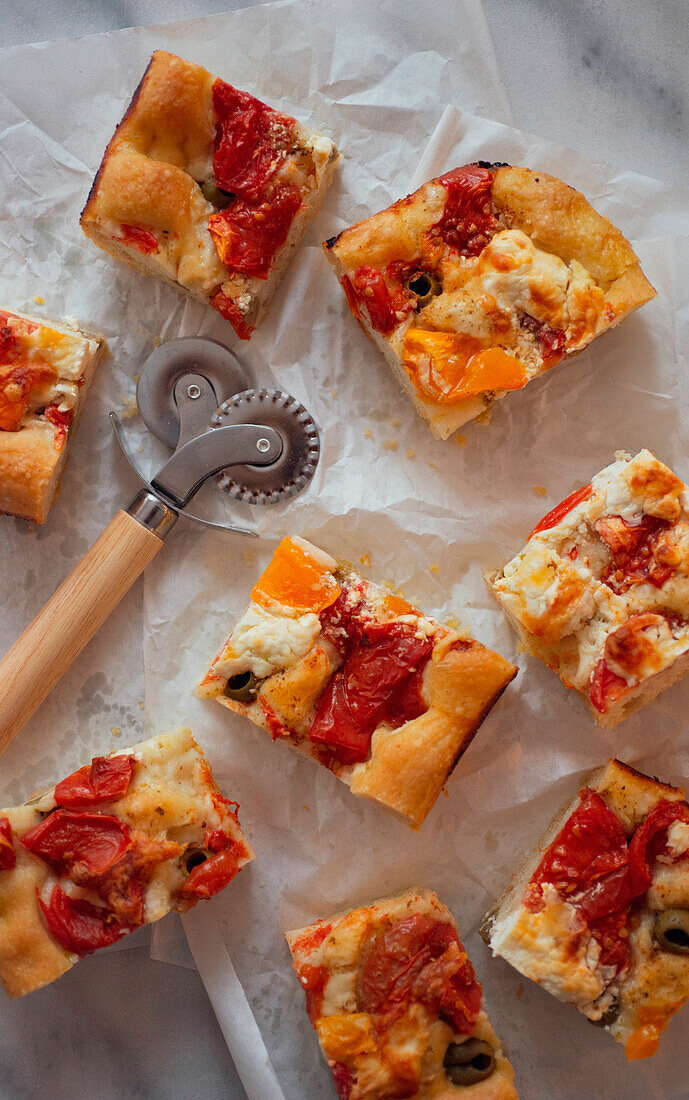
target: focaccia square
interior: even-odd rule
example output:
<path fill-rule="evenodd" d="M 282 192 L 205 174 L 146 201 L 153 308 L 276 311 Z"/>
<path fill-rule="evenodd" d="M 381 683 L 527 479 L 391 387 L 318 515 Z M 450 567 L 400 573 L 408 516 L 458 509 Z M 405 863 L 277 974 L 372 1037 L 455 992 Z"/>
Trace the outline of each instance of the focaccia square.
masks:
<path fill-rule="evenodd" d="M 565 358 L 579 352 L 600 334 L 656 295 L 628 241 L 608 219 L 598 214 L 581 194 L 557 178 L 525 168 L 479 162 L 451 170 L 385 210 L 349 228 L 324 243 L 325 252 L 340 278 L 352 313 L 386 357 L 397 380 L 434 435 L 444 440 L 465 422 L 487 412 L 506 392 L 521 388 Z"/>
<path fill-rule="evenodd" d="M 0 511 L 40 523 L 45 522 L 56 491 L 77 421 L 80 415 L 104 345 L 102 337 L 84 332 L 71 318 L 58 324 L 0 308 Z"/>
<path fill-rule="evenodd" d="M 527 650 L 558 672 L 565 686 L 577 690 L 602 727 L 609 729 L 639 709 L 684 675 L 689 668 L 689 513 L 685 484 L 647 449 L 634 456 L 618 451 L 614 462 L 545 516 L 531 534 L 523 550 L 491 579 L 494 593 Z"/>
<path fill-rule="evenodd" d="M 10 998 L 31 992 L 61 976 L 81 957 L 174 910 L 182 912 L 225 887 L 255 855 L 238 824 L 237 803 L 226 800 L 215 785 L 209 764 L 188 729 L 179 729 L 94 761 L 23 805 L 0 811 L 0 981 Z"/>
<path fill-rule="evenodd" d="M 338 155 L 334 144 L 326 137 L 207 72 L 204 68 L 159 49 L 153 56 L 127 110 L 107 148 L 81 216 L 82 231 L 98 245 L 142 273 L 158 276 L 193 298 L 210 305 L 230 321 L 239 337 L 248 340 L 264 313 L 287 264 L 320 207 Z"/>
<path fill-rule="evenodd" d="M 353 793 L 376 800 L 399 813 L 412 827 L 419 828 L 483 720 L 518 669 L 493 651 L 424 614 L 392 592 L 363 578 L 346 561 L 339 562 L 301 538 L 286 538 L 279 544 L 270 564 L 252 590 L 250 604 L 195 691 L 202 697 L 212 697 L 323 765 L 348 784 Z"/>
<path fill-rule="evenodd" d="M 415 888 L 400 896 L 390 897 L 286 933 L 295 971 L 306 994 L 307 1010 L 341 1100 L 377 1100 L 384 1097 L 413 1097 L 440 1100 L 517 1100 L 513 1070 L 484 1011 L 481 986 L 459 937 L 459 926 L 447 907 L 430 890 Z"/>
<path fill-rule="evenodd" d="M 577 798 L 568 803 L 485 920 L 480 933 L 494 952 L 558 999 L 571 1004 L 596 1025 L 604 1026 L 624 1048 L 629 1061 L 655 1055 L 661 1033 L 689 996 L 689 810 L 683 790 L 642 774 L 618 760 L 612 760 L 595 772 Z"/>

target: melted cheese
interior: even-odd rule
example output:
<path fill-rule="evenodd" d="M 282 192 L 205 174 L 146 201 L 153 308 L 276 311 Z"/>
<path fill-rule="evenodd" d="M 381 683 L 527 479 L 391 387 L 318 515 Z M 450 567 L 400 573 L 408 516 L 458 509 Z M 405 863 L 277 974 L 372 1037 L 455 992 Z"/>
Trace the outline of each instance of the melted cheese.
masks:
<path fill-rule="evenodd" d="M 5 310 L 0 311 L 8 315 L 11 329 L 13 316 L 19 318 L 14 335 L 18 342 L 20 360 L 31 365 L 48 367 L 53 376 L 37 383 L 30 393 L 27 411 L 22 421 L 22 426 L 35 422 L 35 414 L 50 405 L 55 405 L 63 412 L 74 408 L 79 396 L 79 382 L 98 348 L 98 342 L 80 334 L 76 321 L 67 318 L 64 328 L 56 328 Z M 27 323 L 38 326 L 32 331 L 27 332 Z"/>
<path fill-rule="evenodd" d="M 656 612 L 676 611 L 681 618 L 689 619 L 689 517 L 682 510 L 685 497 L 683 482 L 645 449 L 634 457 L 619 451 L 615 461 L 592 479 L 592 493 L 547 530 L 534 534 L 493 584 L 500 603 L 536 638 L 547 646 L 542 654 L 567 683 L 587 693 L 593 668 L 605 653 L 610 668 L 632 686 L 669 667 L 689 649 L 689 625 L 670 623 Z M 677 570 L 659 589 L 647 581 L 632 585 L 618 593 L 603 582 L 612 562 L 609 545 L 599 536 L 596 525 L 604 516 L 619 516 L 629 524 L 639 524 L 644 514 L 676 519 L 675 525 L 660 535 L 657 549 L 658 561 Z M 624 627 L 632 616 L 649 612 L 654 619 Z"/>
<path fill-rule="evenodd" d="M 289 668 L 304 657 L 312 647 L 321 629 L 318 616 L 310 612 L 297 617 L 275 614 L 252 602 L 247 610 L 237 623 L 224 649 L 214 663 L 214 671 L 228 678 L 249 670 L 259 678 L 265 678 L 277 670 Z"/>
<path fill-rule="evenodd" d="M 592 1003 L 603 994 L 611 976 L 598 966 L 600 948 L 587 929 L 586 925 L 573 906 L 562 900 L 554 887 L 547 883 L 542 890 L 546 906 L 536 913 L 521 905 L 503 921 L 495 924 L 491 939 L 493 953 L 505 959 L 522 974 L 539 984 L 558 999 L 573 1004 L 583 1011 L 590 1010 L 596 1016 L 596 1010 L 591 1009 Z"/>

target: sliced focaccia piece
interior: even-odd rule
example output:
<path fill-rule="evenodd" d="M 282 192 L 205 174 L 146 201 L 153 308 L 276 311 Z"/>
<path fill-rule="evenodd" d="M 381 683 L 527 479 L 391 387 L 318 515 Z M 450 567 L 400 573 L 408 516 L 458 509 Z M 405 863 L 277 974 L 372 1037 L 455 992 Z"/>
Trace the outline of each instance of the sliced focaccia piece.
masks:
<path fill-rule="evenodd" d="M 105 153 L 81 217 L 82 229 L 96 244 L 144 274 L 153 274 L 218 311 L 230 321 L 239 337 L 247 340 L 261 319 L 288 262 L 320 207 L 338 155 L 330 139 L 191 63 L 159 49 L 155 53 Z"/>
<path fill-rule="evenodd" d="M 84 404 L 104 343 L 102 337 L 83 332 L 75 321 L 49 322 L 0 308 L 0 511 L 41 523 L 47 519 L 75 426 Z"/>
<path fill-rule="evenodd" d="M 656 295 L 628 241 L 608 219 L 596 213 L 581 193 L 546 173 L 505 165 L 480 162 L 452 170 L 381 212 L 324 242 L 325 253 L 338 274 L 354 316 L 386 357 L 400 385 L 436 437 L 447 438 L 463 423 L 485 412 L 510 390 L 520 389 L 564 358 L 579 352 L 597 336 Z"/>
<path fill-rule="evenodd" d="M 536 851 L 530 856 L 485 920 L 480 933 L 494 952 L 560 1000 L 571 1003 L 592 1022 L 604 1027 L 624 1046 L 628 1060 L 647 1058 L 656 1053 L 660 1034 L 689 996 L 689 810 L 683 790 L 642 774 L 618 760 L 613 760 L 589 777 L 586 787 L 560 813 Z"/>
<path fill-rule="evenodd" d="M 205 757 L 187 729 L 179 729 L 94 761 L 23 805 L 0 811 L 0 981 L 10 998 L 30 992 L 61 976 L 81 957 L 174 910 L 183 911 L 223 889 L 255 855 L 237 823 L 237 803 L 226 800 L 218 790 Z"/>
<path fill-rule="evenodd" d="M 558 672 L 565 686 L 576 689 L 604 728 L 611 728 L 644 705 L 689 671 L 689 509 L 684 482 L 646 449 L 633 456 L 617 451 L 616 460 L 544 517 L 532 532 L 523 550 L 490 580 L 495 594 L 527 650 Z"/>
<path fill-rule="evenodd" d="M 516 1100 L 513 1069 L 505 1055 L 483 1008 L 481 986 L 460 940 L 458 923 L 433 891 L 417 888 L 286 933 L 295 971 L 306 994 L 307 1010 L 341 1100 L 381 1100 L 385 1097 L 465 1098 L 472 1100 Z"/>
<path fill-rule="evenodd" d="M 195 691 L 202 697 L 212 697 L 335 772 L 357 794 L 376 800 L 401 814 L 414 828 L 420 826 L 480 724 L 518 669 L 493 651 L 425 615 L 389 590 L 364 579 L 347 562 L 339 562 L 299 537 L 281 541 L 269 565 L 252 590 L 250 604 Z"/>

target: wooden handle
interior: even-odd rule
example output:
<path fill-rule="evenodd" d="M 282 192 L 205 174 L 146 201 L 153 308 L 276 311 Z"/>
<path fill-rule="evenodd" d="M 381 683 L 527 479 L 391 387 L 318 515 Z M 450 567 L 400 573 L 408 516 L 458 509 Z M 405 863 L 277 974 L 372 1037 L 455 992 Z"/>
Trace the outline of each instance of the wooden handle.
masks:
<path fill-rule="evenodd" d="M 8 652 L 0 663 L 0 754 L 8 746 L 163 545 L 163 541 L 124 511 L 120 511 Z"/>

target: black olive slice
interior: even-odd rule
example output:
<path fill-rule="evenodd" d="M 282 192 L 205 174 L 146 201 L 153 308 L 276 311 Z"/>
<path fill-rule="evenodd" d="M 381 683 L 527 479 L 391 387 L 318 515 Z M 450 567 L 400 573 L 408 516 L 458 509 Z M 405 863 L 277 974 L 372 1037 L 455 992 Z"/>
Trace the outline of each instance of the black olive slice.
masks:
<path fill-rule="evenodd" d="M 224 690 L 224 694 L 229 698 L 235 701 L 245 703 L 251 702 L 255 697 L 259 682 L 258 678 L 250 671 L 237 674 L 229 679 Z"/>
<path fill-rule="evenodd" d="M 446 1075 L 454 1085 L 469 1086 L 485 1079 L 493 1073 L 496 1067 L 496 1063 L 493 1049 L 487 1041 L 475 1038 L 471 1038 L 461 1043 L 452 1043 L 448 1046 L 443 1063 Z"/>
<path fill-rule="evenodd" d="M 205 851 L 199 850 L 191 850 L 186 852 L 183 858 L 183 861 L 185 869 L 189 873 L 196 867 L 202 864 L 208 859 L 208 855 Z"/>
<path fill-rule="evenodd" d="M 440 282 L 434 274 L 423 271 L 416 271 L 406 280 L 405 285 L 406 289 L 417 298 L 417 303 L 419 307 L 423 307 L 430 301 L 432 297 L 441 293 L 442 288 Z"/>
<path fill-rule="evenodd" d="M 654 927 L 654 937 L 659 947 L 672 953 L 685 955 L 689 954 L 689 910 L 681 909 L 669 909 L 657 914 Z"/>
<path fill-rule="evenodd" d="M 620 1007 L 618 1003 L 614 1001 L 603 1013 L 600 1019 L 597 1020 L 589 1019 L 589 1021 L 593 1026 L 600 1027 L 605 1027 L 609 1026 L 617 1020 L 620 1012 Z"/>

